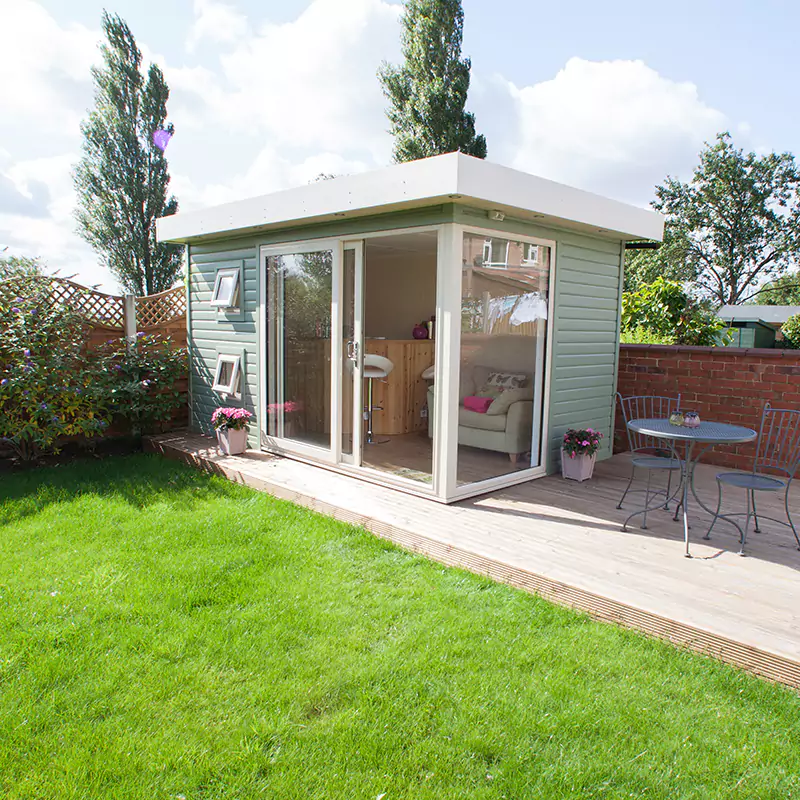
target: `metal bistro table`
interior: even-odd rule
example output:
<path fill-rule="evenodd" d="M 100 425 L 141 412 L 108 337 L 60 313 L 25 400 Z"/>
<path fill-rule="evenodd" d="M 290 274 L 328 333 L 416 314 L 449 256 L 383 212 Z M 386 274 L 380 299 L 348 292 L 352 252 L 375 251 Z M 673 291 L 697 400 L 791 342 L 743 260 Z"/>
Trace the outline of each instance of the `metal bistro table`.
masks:
<path fill-rule="evenodd" d="M 694 486 L 694 470 L 701 456 L 718 444 L 732 444 L 749 442 L 757 437 L 757 432 L 749 428 L 722 423 L 707 421 L 701 422 L 699 426 L 693 428 L 671 424 L 668 419 L 633 419 L 628 422 L 628 427 L 638 433 L 667 441 L 674 456 L 681 464 L 681 481 L 678 488 L 669 500 L 680 496 L 680 501 L 674 519 L 678 519 L 678 514 L 682 509 L 685 544 L 685 557 L 691 557 L 689 546 L 689 511 L 688 504 L 690 491 L 700 507 L 710 514 L 715 514 L 699 499 Z M 628 516 L 623 525 L 623 531 L 631 519 L 639 514 L 643 514 L 664 505 L 662 500 L 658 504 L 641 509 Z M 682 442 L 684 446 L 684 454 L 679 454 L 677 448 Z M 696 449 L 696 445 L 705 445 Z"/>

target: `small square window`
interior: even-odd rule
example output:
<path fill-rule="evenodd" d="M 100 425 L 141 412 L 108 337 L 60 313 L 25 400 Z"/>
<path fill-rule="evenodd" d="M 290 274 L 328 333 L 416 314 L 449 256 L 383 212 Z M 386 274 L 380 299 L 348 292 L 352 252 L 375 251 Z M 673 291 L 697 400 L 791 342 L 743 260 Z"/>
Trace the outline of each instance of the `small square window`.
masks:
<path fill-rule="evenodd" d="M 523 261 L 527 264 L 534 264 L 539 262 L 539 246 L 532 244 L 525 244 L 524 249 L 525 254 Z"/>
<path fill-rule="evenodd" d="M 234 308 L 239 306 L 239 279 L 240 271 L 237 267 L 232 269 L 222 269 L 218 270 L 210 304 L 215 307 L 222 308 Z"/>
<path fill-rule="evenodd" d="M 219 355 L 217 361 L 215 376 L 212 390 L 225 394 L 237 394 L 238 390 L 240 363 L 240 357 L 236 356 Z"/>

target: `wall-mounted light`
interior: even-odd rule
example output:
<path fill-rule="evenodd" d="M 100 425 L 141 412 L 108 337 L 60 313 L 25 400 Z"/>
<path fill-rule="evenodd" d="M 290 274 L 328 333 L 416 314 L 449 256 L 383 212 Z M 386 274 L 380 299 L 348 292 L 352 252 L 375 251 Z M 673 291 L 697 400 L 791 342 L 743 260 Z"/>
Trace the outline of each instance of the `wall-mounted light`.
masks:
<path fill-rule="evenodd" d="M 496 221 L 503 221 L 505 218 L 505 214 L 501 211 L 497 210 L 493 210 L 488 212 L 489 219 Z"/>

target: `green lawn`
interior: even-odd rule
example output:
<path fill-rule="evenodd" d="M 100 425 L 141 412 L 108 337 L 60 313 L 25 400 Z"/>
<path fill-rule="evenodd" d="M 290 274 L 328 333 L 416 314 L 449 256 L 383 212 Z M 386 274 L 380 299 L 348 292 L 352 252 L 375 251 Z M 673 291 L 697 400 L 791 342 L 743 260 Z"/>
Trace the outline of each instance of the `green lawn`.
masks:
<path fill-rule="evenodd" d="M 359 530 L 156 457 L 135 455 L 0 477 L 0 797 L 46 799 L 383 798 L 787 798 L 800 796 L 800 697 L 719 664 L 589 619 L 504 586 L 406 554 Z"/>

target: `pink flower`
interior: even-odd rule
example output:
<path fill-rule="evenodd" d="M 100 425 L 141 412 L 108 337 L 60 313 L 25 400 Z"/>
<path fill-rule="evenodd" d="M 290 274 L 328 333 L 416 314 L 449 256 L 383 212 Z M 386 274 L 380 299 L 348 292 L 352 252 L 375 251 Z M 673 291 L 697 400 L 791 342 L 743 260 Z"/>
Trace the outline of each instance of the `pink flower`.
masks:
<path fill-rule="evenodd" d="M 581 442 L 581 445 L 587 447 L 591 444 L 590 443 L 588 440 L 585 440 Z"/>
<path fill-rule="evenodd" d="M 574 459 L 576 455 L 575 452 L 571 452 L 573 453 L 570 453 L 570 458 Z"/>

